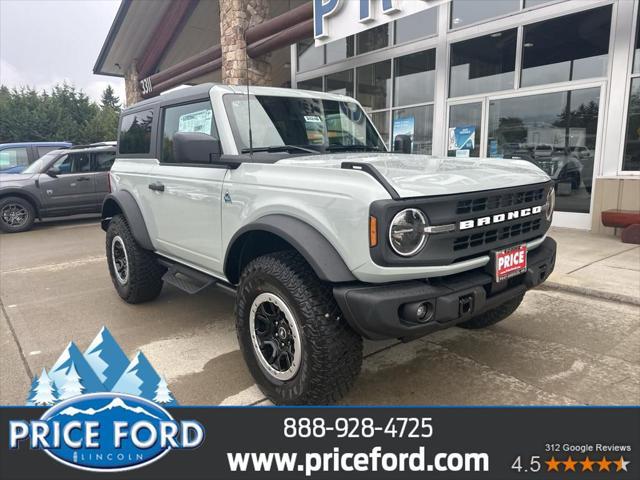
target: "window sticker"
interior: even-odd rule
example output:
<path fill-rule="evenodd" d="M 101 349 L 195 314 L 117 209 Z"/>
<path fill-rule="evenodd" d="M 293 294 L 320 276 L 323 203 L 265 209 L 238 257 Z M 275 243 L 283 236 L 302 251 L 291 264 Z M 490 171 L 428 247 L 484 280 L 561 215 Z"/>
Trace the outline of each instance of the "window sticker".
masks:
<path fill-rule="evenodd" d="M 305 115 L 304 118 L 306 122 L 315 123 L 322 123 L 322 119 L 318 116 L 314 115 Z"/>
<path fill-rule="evenodd" d="M 182 115 L 179 119 L 178 132 L 194 132 L 205 133 L 211 136 L 212 110 L 208 109 L 198 111 Z"/>

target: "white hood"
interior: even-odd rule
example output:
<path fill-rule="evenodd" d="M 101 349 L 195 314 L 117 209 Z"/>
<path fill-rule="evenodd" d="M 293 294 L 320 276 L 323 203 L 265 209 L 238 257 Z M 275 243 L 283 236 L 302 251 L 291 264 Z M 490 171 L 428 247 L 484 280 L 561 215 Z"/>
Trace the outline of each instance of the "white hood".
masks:
<path fill-rule="evenodd" d="M 483 158 L 479 159 L 446 157 L 442 158 L 420 155 L 362 152 L 364 153 L 339 153 L 279 160 L 278 164 L 325 168 L 341 168 L 342 162 L 359 162 L 372 164 L 381 173 L 402 198 L 421 196 L 444 195 L 503 188 L 546 182 L 550 179 L 544 172 L 530 162 L 522 160 L 494 159 Z"/>

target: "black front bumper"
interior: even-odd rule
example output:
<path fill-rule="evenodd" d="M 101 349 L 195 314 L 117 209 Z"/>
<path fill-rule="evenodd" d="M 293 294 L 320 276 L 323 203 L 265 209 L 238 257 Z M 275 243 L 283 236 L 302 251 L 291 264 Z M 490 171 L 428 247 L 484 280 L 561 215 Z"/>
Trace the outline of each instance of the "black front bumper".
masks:
<path fill-rule="evenodd" d="M 540 246 L 528 253 L 528 269 L 526 273 L 497 284 L 487 269 L 478 269 L 450 276 L 423 281 L 419 280 L 387 284 L 354 284 L 334 286 L 334 296 L 351 327 L 364 337 L 378 340 L 392 338 L 412 339 L 457 324 L 498 306 L 540 284 L 550 275 L 554 268 L 556 252 L 556 242 L 548 237 Z M 428 321 L 418 321 L 407 313 L 415 310 L 415 306 L 425 303 L 429 306 Z"/>

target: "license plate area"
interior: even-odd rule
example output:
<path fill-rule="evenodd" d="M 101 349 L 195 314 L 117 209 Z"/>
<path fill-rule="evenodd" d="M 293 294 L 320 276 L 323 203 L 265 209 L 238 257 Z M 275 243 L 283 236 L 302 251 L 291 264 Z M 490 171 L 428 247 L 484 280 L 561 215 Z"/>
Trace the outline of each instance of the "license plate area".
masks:
<path fill-rule="evenodd" d="M 493 252 L 494 274 L 495 281 L 500 282 L 523 273 L 527 271 L 527 244 L 522 244 L 517 246 L 511 247 Z"/>

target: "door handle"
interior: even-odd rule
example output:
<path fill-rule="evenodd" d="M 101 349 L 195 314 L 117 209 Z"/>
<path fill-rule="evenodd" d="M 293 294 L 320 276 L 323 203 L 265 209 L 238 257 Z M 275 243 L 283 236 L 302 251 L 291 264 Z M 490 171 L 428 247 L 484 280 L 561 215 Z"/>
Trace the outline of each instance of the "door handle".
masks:
<path fill-rule="evenodd" d="M 90 178 L 88 177 L 80 177 L 76 180 L 79 181 L 90 181 Z"/>
<path fill-rule="evenodd" d="M 157 182 L 155 183 L 149 184 L 148 187 L 151 190 L 160 192 L 164 192 L 165 188 L 165 186 L 161 183 Z"/>

